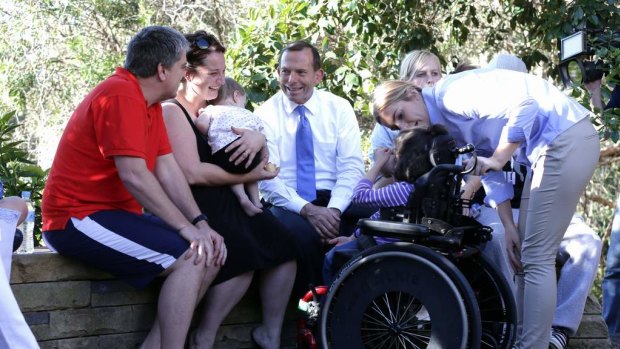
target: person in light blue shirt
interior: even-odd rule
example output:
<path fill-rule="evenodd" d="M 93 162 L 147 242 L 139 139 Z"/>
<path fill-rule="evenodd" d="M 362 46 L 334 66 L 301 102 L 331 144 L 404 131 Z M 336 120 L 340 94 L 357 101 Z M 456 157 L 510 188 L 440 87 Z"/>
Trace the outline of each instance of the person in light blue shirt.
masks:
<path fill-rule="evenodd" d="M 10 286 L 10 282 L 12 251 L 16 226 L 24 221 L 28 212 L 25 202 L 21 198 L 15 197 L 0 198 L 0 348 L 16 348 L 31 349 L 40 348 L 22 313 Z"/>
<path fill-rule="evenodd" d="M 516 303 L 523 315 L 522 332 L 517 336 L 516 348 L 547 348 L 556 299 L 555 259 L 560 243 L 574 213 L 578 200 L 590 179 L 598 162 L 600 148 L 598 134 L 588 119 L 589 111 L 548 82 L 533 75 L 501 69 L 477 69 L 445 77 L 433 87 L 421 90 L 409 82 L 388 81 L 378 86 L 373 95 L 373 113 L 378 122 L 393 129 L 402 129 L 433 124 L 444 124 L 460 146 L 470 143 L 476 147 L 479 155 L 476 174 L 483 175 L 482 182 L 487 194 L 487 204 L 498 208 L 501 217 L 510 216 L 510 200 L 513 195 L 513 185 L 505 180 L 501 169 L 510 158 L 532 169 L 532 174 L 525 183 L 519 218 L 519 231 L 513 221 L 503 221 L 508 255 L 515 269 L 524 272 L 524 285 L 520 285 Z"/>

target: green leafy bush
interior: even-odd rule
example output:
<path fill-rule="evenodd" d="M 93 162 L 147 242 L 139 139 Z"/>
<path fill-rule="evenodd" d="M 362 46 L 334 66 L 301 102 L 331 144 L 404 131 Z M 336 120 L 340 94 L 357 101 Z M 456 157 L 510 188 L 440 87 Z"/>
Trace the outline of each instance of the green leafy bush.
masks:
<path fill-rule="evenodd" d="M 16 111 L 11 111 L 0 116 L 0 178 L 4 185 L 4 196 L 20 196 L 22 191 L 30 191 L 33 205 L 35 209 L 35 245 L 40 244 L 41 234 L 41 209 L 40 209 L 42 193 L 47 175 L 47 171 L 42 170 L 32 159 L 30 155 L 22 148 L 24 140 L 15 140 L 15 131 L 22 125 L 15 122 Z"/>

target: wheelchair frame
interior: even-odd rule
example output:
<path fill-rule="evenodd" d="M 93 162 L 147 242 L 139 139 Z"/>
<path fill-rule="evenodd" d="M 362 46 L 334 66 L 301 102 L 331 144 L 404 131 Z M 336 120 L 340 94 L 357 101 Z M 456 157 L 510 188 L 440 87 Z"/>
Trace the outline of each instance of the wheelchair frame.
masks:
<path fill-rule="evenodd" d="M 359 224 L 362 234 L 394 238 L 402 241 L 375 246 L 354 257 L 343 267 L 325 295 L 316 314 L 319 340 L 324 348 L 510 348 L 514 341 L 516 325 L 516 308 L 511 290 L 502 276 L 480 253 L 482 245 L 491 239 L 491 229 L 462 214 L 464 208 L 469 208 L 469 202 L 460 198 L 460 183 L 465 173 L 463 165 L 440 164 L 415 181 L 415 187 L 404 209 L 382 210 L 382 220 L 360 220 Z M 460 153 L 473 151 L 473 147 L 453 150 Z"/>

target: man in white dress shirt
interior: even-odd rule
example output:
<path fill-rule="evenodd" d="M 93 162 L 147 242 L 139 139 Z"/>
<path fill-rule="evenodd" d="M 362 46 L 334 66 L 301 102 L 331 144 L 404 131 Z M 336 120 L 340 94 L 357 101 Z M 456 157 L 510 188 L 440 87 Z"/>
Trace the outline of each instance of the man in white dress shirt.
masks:
<path fill-rule="evenodd" d="M 298 41 L 289 44 L 280 53 L 278 69 L 281 90 L 258 108 L 255 113 L 263 119 L 269 151 L 270 161 L 280 167 L 280 174 L 274 179 L 259 182 L 260 191 L 271 211 L 294 235 L 303 254 L 299 261 L 298 277 L 296 290 L 306 288 L 308 283 L 321 284 L 321 268 L 326 243 L 337 236 L 351 234 L 358 218 L 368 216 L 372 210 L 349 206 L 353 189 L 364 173 L 359 126 L 353 109 L 348 101 L 329 92 L 316 89 L 324 75 L 318 50 L 306 42 Z M 309 142 L 313 151 L 313 170 L 302 172 L 314 172 L 313 185 L 303 184 L 297 169 L 298 153 L 296 136 L 303 114 L 311 128 L 312 138 Z M 311 190 L 310 198 L 302 193 Z"/>

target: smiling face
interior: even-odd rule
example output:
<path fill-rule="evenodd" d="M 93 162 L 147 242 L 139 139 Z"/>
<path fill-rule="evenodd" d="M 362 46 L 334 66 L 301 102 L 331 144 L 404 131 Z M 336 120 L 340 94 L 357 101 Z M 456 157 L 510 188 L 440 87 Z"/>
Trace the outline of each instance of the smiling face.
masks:
<path fill-rule="evenodd" d="M 417 126 L 430 126 L 430 122 L 428 112 L 423 100 L 419 93 L 415 93 L 411 95 L 409 100 L 404 99 L 396 101 L 388 106 L 379 113 L 379 117 L 383 125 L 393 129 L 408 130 Z"/>
<path fill-rule="evenodd" d="M 312 49 L 306 48 L 298 51 L 292 51 L 288 50 L 283 52 L 278 70 L 279 74 L 279 80 L 281 89 L 286 96 L 293 102 L 297 104 L 304 104 L 311 98 L 315 86 L 323 79 L 323 69 L 314 70 Z"/>
<path fill-rule="evenodd" d="M 197 95 L 206 100 L 212 100 L 217 98 L 219 88 L 223 85 L 225 76 L 225 64 L 224 53 L 217 51 L 215 51 L 208 54 L 207 58 L 203 60 L 203 64 L 199 65 L 192 71 L 188 71 L 186 74 L 187 86 Z"/>

